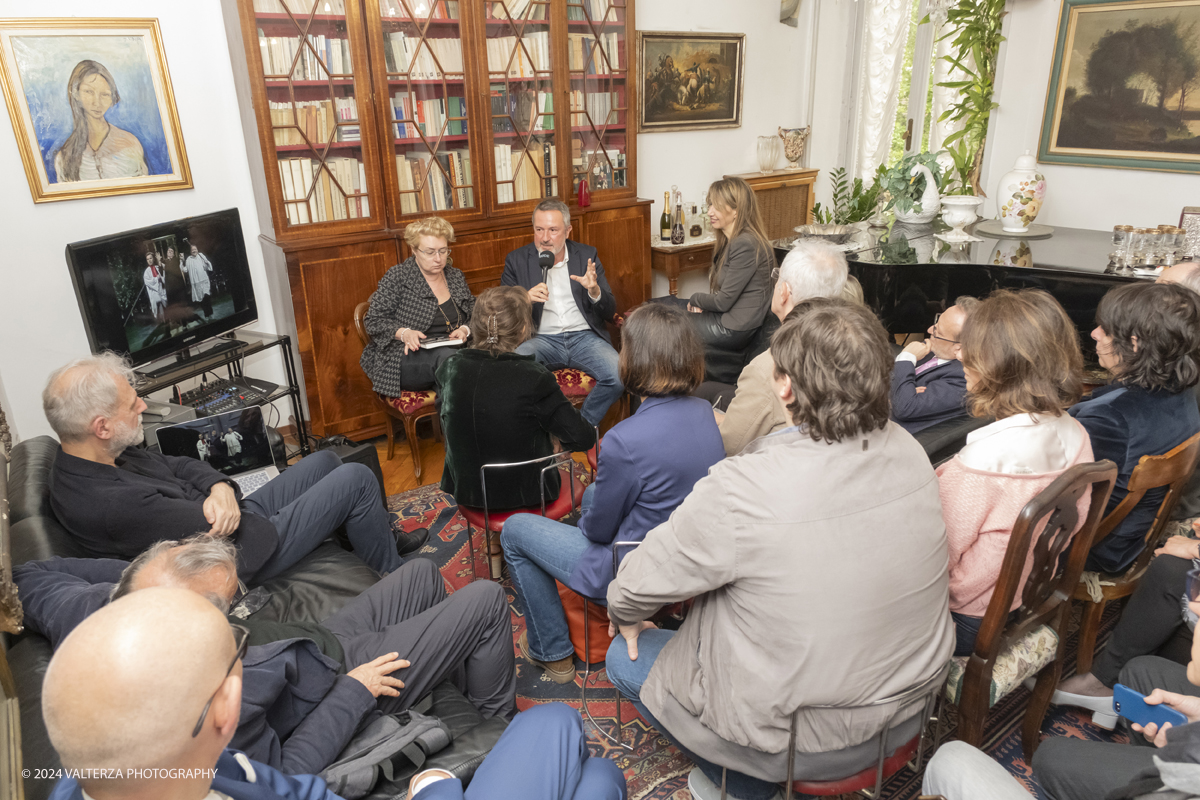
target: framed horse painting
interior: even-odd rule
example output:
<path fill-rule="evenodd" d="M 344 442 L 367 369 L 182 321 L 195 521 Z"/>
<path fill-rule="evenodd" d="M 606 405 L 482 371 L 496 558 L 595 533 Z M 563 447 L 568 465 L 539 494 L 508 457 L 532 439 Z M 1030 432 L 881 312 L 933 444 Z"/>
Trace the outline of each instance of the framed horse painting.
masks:
<path fill-rule="evenodd" d="M 640 133 L 650 132 L 731 128 L 741 127 L 745 34 L 653 32 L 639 31 L 637 35 L 639 75 L 642 85 L 638 96 Z"/>

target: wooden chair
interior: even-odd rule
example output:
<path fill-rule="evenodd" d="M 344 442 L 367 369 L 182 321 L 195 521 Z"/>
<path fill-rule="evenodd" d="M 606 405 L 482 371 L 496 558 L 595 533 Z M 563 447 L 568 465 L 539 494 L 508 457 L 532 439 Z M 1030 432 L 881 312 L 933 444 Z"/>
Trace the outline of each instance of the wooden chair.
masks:
<path fill-rule="evenodd" d="M 1082 574 L 1083 566 L 1117 476 L 1116 466 L 1108 460 L 1071 467 L 1024 507 L 1011 533 L 997 583 L 989 603 L 971 655 L 953 659 L 944 698 L 959 707 L 958 738 L 976 747 L 981 746 L 984 725 L 990 708 L 1035 673 L 1038 679 L 1023 720 L 1022 741 L 1027 761 L 1038 745 L 1042 721 L 1061 674 L 1070 615 L 1070 594 Z M 1087 517 L 1080 527 L 1077 502 L 1090 489 L 1090 504 Z M 1026 568 L 1033 563 L 1021 592 L 1021 604 L 1010 622 L 1010 611 Z M 1059 571 L 1060 557 L 1074 540 L 1065 568 Z"/>
<path fill-rule="evenodd" d="M 1074 587 L 1073 599 L 1084 603 L 1077 655 L 1077 673 L 1082 674 L 1091 671 L 1096 641 L 1103 611 L 1109 601 L 1129 596 L 1133 593 L 1150 563 L 1163 531 L 1194 472 L 1200 455 L 1200 432 L 1167 453 L 1156 456 L 1142 456 L 1130 476 L 1127 495 L 1101 522 L 1092 543 L 1093 547 L 1112 532 L 1152 488 L 1169 487 L 1145 536 L 1143 550 L 1130 567 L 1122 574 L 1100 573 L 1102 600 L 1093 600 L 1086 583 L 1082 582 Z"/>
<path fill-rule="evenodd" d="M 399 420 L 403 425 L 414 466 L 414 476 L 419 479 L 422 472 L 422 467 L 416 425 L 419 420 L 428 417 L 432 419 L 435 437 L 440 439 L 440 425 L 437 418 L 436 401 L 436 392 L 430 391 L 403 391 L 399 397 L 389 397 L 374 392 L 375 399 L 388 416 L 386 422 L 388 446 L 387 458 L 390 462 L 394 455 L 395 445 L 394 421 Z M 364 327 L 364 319 L 369 307 L 369 301 L 363 301 L 355 307 L 353 319 L 355 329 L 364 346 L 369 345 L 370 339 Z"/>

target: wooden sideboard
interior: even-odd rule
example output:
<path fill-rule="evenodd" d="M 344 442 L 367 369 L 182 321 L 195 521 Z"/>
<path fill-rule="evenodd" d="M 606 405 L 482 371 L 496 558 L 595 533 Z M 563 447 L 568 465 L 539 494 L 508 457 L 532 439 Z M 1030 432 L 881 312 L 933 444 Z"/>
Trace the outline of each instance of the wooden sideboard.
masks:
<path fill-rule="evenodd" d="M 714 242 L 710 239 L 692 244 L 676 245 L 651 245 L 651 267 L 664 272 L 669 280 L 669 293 L 673 296 L 677 295 L 677 284 L 679 275 L 684 272 L 710 269 Z"/>

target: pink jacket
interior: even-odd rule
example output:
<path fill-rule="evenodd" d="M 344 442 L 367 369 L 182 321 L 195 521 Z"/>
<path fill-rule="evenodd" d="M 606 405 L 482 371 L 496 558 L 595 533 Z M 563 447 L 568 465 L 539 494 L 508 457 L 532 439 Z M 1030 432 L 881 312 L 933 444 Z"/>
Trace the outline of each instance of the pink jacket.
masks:
<path fill-rule="evenodd" d="M 1001 569 L 1013 525 L 1024 506 L 1069 467 L 1094 460 L 1090 442 L 1081 425 L 1068 415 L 1034 418 L 1024 413 L 997 422 L 969 434 L 967 446 L 957 455 L 937 469 L 940 495 L 949 548 L 949 579 L 950 611 L 978 618 L 985 614 Z M 1012 608 L 1019 607 L 1021 591 L 1033 563 L 1027 562 Z M 1085 493 L 1078 504 L 1081 523 L 1088 510 L 1089 495 Z"/>

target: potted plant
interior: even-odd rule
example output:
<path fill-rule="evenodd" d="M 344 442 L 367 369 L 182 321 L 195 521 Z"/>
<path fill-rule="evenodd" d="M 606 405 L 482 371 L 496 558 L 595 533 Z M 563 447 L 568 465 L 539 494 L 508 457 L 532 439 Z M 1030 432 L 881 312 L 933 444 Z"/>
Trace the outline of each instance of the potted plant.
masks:
<path fill-rule="evenodd" d="M 882 177 L 886 170 L 880 165 L 871 184 L 866 186 L 862 178 L 855 178 L 852 183 L 848 180 L 846 170 L 840 166 L 831 173 L 832 191 L 832 207 L 826 208 L 820 203 L 815 204 L 813 210 L 813 221 L 818 224 L 848 225 L 869 219 L 873 213 L 882 192 Z"/>
<path fill-rule="evenodd" d="M 932 221 L 940 209 L 939 191 L 942 178 L 942 169 L 934 153 L 915 153 L 903 157 L 898 163 L 883 174 L 883 188 L 892 196 L 885 210 L 894 209 L 897 221 L 913 224 L 926 224 Z"/>

